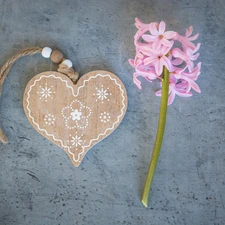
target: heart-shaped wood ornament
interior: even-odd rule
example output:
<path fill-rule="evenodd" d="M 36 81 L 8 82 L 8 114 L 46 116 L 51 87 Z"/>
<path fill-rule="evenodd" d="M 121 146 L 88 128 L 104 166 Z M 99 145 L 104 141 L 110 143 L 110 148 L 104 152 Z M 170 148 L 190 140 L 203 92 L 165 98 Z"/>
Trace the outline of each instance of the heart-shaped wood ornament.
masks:
<path fill-rule="evenodd" d="M 107 71 L 93 71 L 83 75 L 75 86 L 67 76 L 58 72 L 49 72 L 44 72 L 35 76 L 31 79 L 26 87 L 24 95 L 23 104 L 26 116 L 33 127 L 42 135 L 63 149 L 68 155 L 75 166 L 79 166 L 85 155 L 93 146 L 106 137 L 116 129 L 121 122 L 125 114 L 127 107 L 127 96 L 125 88 L 120 79 L 115 75 Z"/>

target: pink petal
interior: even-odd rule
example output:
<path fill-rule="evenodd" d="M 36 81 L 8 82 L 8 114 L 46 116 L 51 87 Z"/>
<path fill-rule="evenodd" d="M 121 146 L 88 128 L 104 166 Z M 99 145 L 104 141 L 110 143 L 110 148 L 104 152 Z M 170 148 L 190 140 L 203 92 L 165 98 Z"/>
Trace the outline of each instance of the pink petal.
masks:
<path fill-rule="evenodd" d="M 197 80 L 198 76 L 200 75 L 201 63 L 199 62 L 195 68 L 193 69 L 194 70 L 188 73 L 183 72 L 183 76 L 184 75 L 188 77 L 193 80 Z"/>
<path fill-rule="evenodd" d="M 190 92 L 187 93 L 181 92 L 176 91 L 176 94 L 181 97 L 191 97 L 193 94 Z"/>
<path fill-rule="evenodd" d="M 157 37 L 150 35 L 144 35 L 146 34 L 142 35 L 142 38 L 147 42 L 152 42 L 156 40 L 157 38 Z"/>
<path fill-rule="evenodd" d="M 187 37 L 182 36 L 177 33 L 176 37 L 174 38 L 178 41 L 181 42 L 184 50 L 188 49 L 186 48 L 191 48 L 193 50 L 195 47 L 195 45 L 190 41 L 189 40 Z"/>
<path fill-rule="evenodd" d="M 158 60 L 156 57 L 146 57 L 148 58 L 144 59 L 144 65 L 148 65 Z"/>
<path fill-rule="evenodd" d="M 167 31 L 163 34 L 164 38 L 169 39 L 171 39 L 175 37 L 177 33 L 173 31 Z"/>
<path fill-rule="evenodd" d="M 168 105 L 171 105 L 173 102 L 175 98 L 175 94 L 172 90 L 168 98 Z"/>
<path fill-rule="evenodd" d="M 157 26 L 156 28 L 157 23 L 150 23 L 149 27 L 150 33 L 156 36 L 157 34 L 158 36 L 159 31 L 158 33 Z"/>
<path fill-rule="evenodd" d="M 143 23 L 137 18 L 135 18 L 135 23 L 136 21 L 135 26 L 138 28 L 136 29 L 140 29 L 141 28 Z"/>
<path fill-rule="evenodd" d="M 158 39 L 154 41 L 152 45 L 153 49 L 157 51 L 158 50 L 160 49 L 161 45 L 161 40 Z"/>
<path fill-rule="evenodd" d="M 187 62 L 188 69 L 189 71 L 193 71 L 194 67 L 194 65 L 193 61 L 188 61 L 190 62 Z"/>
<path fill-rule="evenodd" d="M 155 92 L 156 97 L 157 96 L 161 96 L 162 94 L 162 90 L 157 90 L 159 91 Z"/>
<path fill-rule="evenodd" d="M 170 47 L 162 46 L 161 45 L 160 51 L 160 55 L 166 55 L 170 50 L 174 43 L 175 42 L 171 41 L 171 46 Z"/>
<path fill-rule="evenodd" d="M 172 62 L 171 62 L 174 66 L 178 66 L 182 64 L 183 62 L 183 60 L 179 58 L 172 60 Z"/>
<path fill-rule="evenodd" d="M 148 73 L 145 77 L 146 79 L 150 81 L 151 79 L 151 81 L 157 78 L 157 75 L 156 74 L 152 72 L 148 72 Z"/>
<path fill-rule="evenodd" d="M 196 46 L 196 48 L 192 51 L 195 53 L 198 51 L 201 45 L 199 42 Z"/>
<path fill-rule="evenodd" d="M 186 28 L 186 32 L 185 36 L 188 37 L 192 34 L 193 30 L 193 26 L 190 26 L 187 30 Z"/>
<path fill-rule="evenodd" d="M 197 39 L 199 35 L 199 33 L 195 34 L 194 36 L 190 37 L 189 38 L 190 41 L 193 41 Z"/>
<path fill-rule="evenodd" d="M 144 57 L 138 50 L 137 48 L 136 51 L 137 49 L 136 55 L 139 59 L 143 59 Z"/>
<path fill-rule="evenodd" d="M 136 73 L 134 73 L 133 77 L 133 81 L 140 90 L 141 88 L 141 83 L 137 78 L 139 75 Z"/>
<path fill-rule="evenodd" d="M 186 39 L 182 40 L 179 40 L 182 44 L 184 51 L 189 48 L 191 48 L 193 50 L 195 47 L 195 45 L 190 41 Z"/>
<path fill-rule="evenodd" d="M 145 77 L 145 78 L 147 81 L 152 83 L 153 80 L 148 77 Z"/>
<path fill-rule="evenodd" d="M 140 32 L 141 31 L 143 33 L 144 33 L 148 30 L 149 26 L 149 24 L 145 24 L 137 18 L 135 18 L 136 23 L 135 24 L 136 28 L 137 26 L 137 30 L 138 28 Z"/>
<path fill-rule="evenodd" d="M 188 61 L 189 59 L 189 57 L 185 54 L 187 53 L 185 53 L 181 50 L 177 48 L 173 48 L 175 49 L 172 49 L 172 53 L 173 57 L 183 59 L 181 60 Z"/>
<path fill-rule="evenodd" d="M 198 71 L 199 69 L 199 73 L 200 75 L 201 65 L 202 63 L 200 61 L 197 65 Z"/>
<path fill-rule="evenodd" d="M 165 31 L 166 26 L 164 21 L 161 21 L 159 25 L 159 34 L 162 35 Z"/>
<path fill-rule="evenodd" d="M 153 51 L 155 50 L 147 46 L 142 46 L 141 48 L 140 46 L 140 51 L 144 54 L 150 56 L 155 55 L 153 56 L 157 55 L 155 51 Z"/>
<path fill-rule="evenodd" d="M 200 87 L 193 81 L 191 81 L 191 86 L 196 92 L 201 93 Z"/>
<path fill-rule="evenodd" d="M 131 66 L 134 67 L 135 67 L 134 62 L 134 60 L 132 59 L 130 59 L 128 60 Z"/>
<path fill-rule="evenodd" d="M 171 63 L 169 59 L 165 56 L 163 56 L 163 58 L 162 56 L 160 60 L 163 65 L 166 66 L 169 71 L 171 70 Z"/>
<path fill-rule="evenodd" d="M 163 68 L 163 64 L 161 60 L 160 58 L 160 60 L 156 60 L 155 65 L 155 70 L 157 75 L 160 76 L 162 73 Z"/>
<path fill-rule="evenodd" d="M 146 56 L 152 56 L 152 53 L 151 52 L 147 50 L 143 50 L 141 49 L 142 54 Z"/>
<path fill-rule="evenodd" d="M 172 43 L 166 39 L 164 38 L 162 39 L 161 40 L 161 44 L 167 47 L 171 47 Z"/>
<path fill-rule="evenodd" d="M 196 58 L 198 58 L 200 54 L 198 52 L 197 54 L 192 56 L 191 59 L 192 60 L 194 61 L 198 59 Z"/>
<path fill-rule="evenodd" d="M 137 42 L 138 44 L 139 36 L 138 32 L 137 32 L 134 37 L 134 42 L 135 46 Z"/>

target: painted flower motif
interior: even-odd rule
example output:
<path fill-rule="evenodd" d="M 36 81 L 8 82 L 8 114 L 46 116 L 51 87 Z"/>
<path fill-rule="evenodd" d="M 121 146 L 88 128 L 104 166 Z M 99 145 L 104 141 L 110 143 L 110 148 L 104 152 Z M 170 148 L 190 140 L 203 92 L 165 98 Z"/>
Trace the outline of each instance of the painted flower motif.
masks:
<path fill-rule="evenodd" d="M 85 129 L 88 125 L 88 120 L 91 114 L 91 109 L 83 104 L 78 100 L 76 99 L 71 102 L 70 105 L 67 106 L 63 108 L 61 113 L 63 117 L 65 124 L 66 128 L 71 129 L 79 128 L 80 129 Z"/>
<path fill-rule="evenodd" d="M 80 118 L 82 114 L 82 112 L 79 112 L 76 108 L 72 113 L 71 111 L 72 120 L 80 120 Z"/>
<path fill-rule="evenodd" d="M 109 122 L 111 117 L 110 118 L 110 114 L 106 112 L 102 112 L 99 117 L 100 121 L 104 123 L 105 123 Z"/>
<path fill-rule="evenodd" d="M 44 118 L 44 121 L 46 125 L 54 125 L 55 123 L 56 117 L 54 115 L 50 114 L 46 114 Z"/>
<path fill-rule="evenodd" d="M 110 101 L 110 96 L 113 94 L 109 92 L 109 86 L 108 88 L 104 88 L 103 84 L 100 88 L 97 88 L 96 86 L 96 93 L 93 93 L 93 96 L 96 96 L 96 102 L 99 101 L 102 103 L 104 103 L 104 101 Z"/>
<path fill-rule="evenodd" d="M 44 99 L 45 102 L 49 101 L 48 100 L 48 98 L 53 99 L 53 94 L 55 94 L 55 91 L 51 90 L 53 89 L 53 86 L 49 87 L 48 86 L 46 82 L 44 86 L 45 87 L 39 86 L 39 91 L 36 93 L 39 94 L 39 99 L 41 99 L 39 100 Z"/>
<path fill-rule="evenodd" d="M 76 152 L 78 149 L 79 148 L 83 148 L 84 143 L 85 145 L 85 140 L 83 140 L 83 134 L 82 134 L 79 136 L 76 131 L 75 135 L 70 135 L 69 141 L 68 139 L 67 141 L 69 148 L 75 148 Z"/>
<path fill-rule="evenodd" d="M 72 145 L 73 146 L 78 147 L 76 146 L 81 146 L 82 140 L 80 139 L 82 138 L 77 136 L 77 134 L 74 138 L 73 136 L 71 141 L 70 141 Z"/>

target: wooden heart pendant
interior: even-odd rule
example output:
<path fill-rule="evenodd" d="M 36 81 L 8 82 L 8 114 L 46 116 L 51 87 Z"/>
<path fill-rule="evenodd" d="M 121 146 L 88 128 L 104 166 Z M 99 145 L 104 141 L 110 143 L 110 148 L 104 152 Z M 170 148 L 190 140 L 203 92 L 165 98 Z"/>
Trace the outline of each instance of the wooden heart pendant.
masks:
<path fill-rule="evenodd" d="M 93 146 L 106 137 L 115 130 L 122 120 L 125 114 L 127 107 L 127 96 L 125 88 L 123 84 L 117 76 L 107 71 L 93 71 L 83 75 L 75 86 L 67 76 L 58 72 L 53 72 L 44 72 L 33 77 L 29 82 L 24 93 L 23 106 L 27 117 L 32 126 L 42 135 L 63 149 L 68 155 L 75 166 L 79 166 L 85 155 Z"/>

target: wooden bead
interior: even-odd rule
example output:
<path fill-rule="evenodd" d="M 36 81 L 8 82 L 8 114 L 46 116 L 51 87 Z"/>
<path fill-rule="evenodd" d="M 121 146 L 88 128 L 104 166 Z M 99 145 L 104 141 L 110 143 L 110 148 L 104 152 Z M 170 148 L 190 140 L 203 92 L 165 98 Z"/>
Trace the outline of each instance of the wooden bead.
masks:
<path fill-rule="evenodd" d="M 61 62 L 63 59 L 63 54 L 58 50 L 54 50 L 51 55 L 51 58 L 52 62 L 56 63 L 57 64 L 61 63 Z"/>

